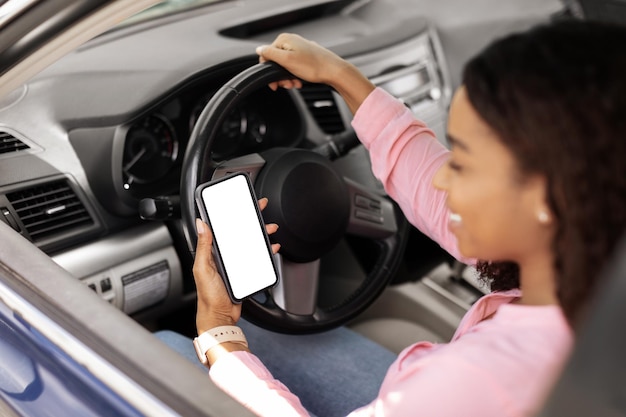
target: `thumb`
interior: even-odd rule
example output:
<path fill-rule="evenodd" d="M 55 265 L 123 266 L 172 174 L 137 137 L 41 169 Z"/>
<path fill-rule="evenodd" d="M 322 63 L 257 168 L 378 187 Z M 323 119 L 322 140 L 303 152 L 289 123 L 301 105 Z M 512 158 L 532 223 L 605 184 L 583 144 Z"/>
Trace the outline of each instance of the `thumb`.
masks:
<path fill-rule="evenodd" d="M 212 235 L 207 225 L 201 219 L 197 218 L 196 221 L 196 228 L 198 237 L 197 241 L 196 252 L 196 260 L 201 261 L 201 265 L 207 262 L 212 242 Z"/>
<path fill-rule="evenodd" d="M 280 64 L 280 63 L 286 59 L 287 55 L 289 55 L 290 51 L 276 47 L 272 45 L 263 45 L 256 48 L 256 53 L 259 55 L 262 62 L 267 61 L 274 61 Z"/>
<path fill-rule="evenodd" d="M 269 48 L 269 45 L 261 45 L 257 47 L 256 47 L 255 51 L 259 56 L 263 61 L 264 59 L 264 55 L 267 48 Z"/>

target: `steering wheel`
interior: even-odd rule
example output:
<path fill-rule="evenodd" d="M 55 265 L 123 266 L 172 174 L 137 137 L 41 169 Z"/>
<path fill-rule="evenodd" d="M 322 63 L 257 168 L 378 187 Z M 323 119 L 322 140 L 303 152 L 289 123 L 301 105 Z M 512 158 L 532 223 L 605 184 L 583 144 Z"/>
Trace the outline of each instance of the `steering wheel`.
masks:
<path fill-rule="evenodd" d="M 269 204 L 262 214 L 266 223 L 277 223 L 280 227 L 270 240 L 281 243 L 281 250 L 278 258 L 280 277 L 277 287 L 243 301 L 242 315 L 249 321 L 272 331 L 296 334 L 322 331 L 344 324 L 364 310 L 380 295 L 391 279 L 403 255 L 408 229 L 408 222 L 395 203 L 379 192 L 340 175 L 328 158 L 314 151 L 296 148 L 274 148 L 260 154 L 253 154 L 217 163 L 211 159 L 212 145 L 229 113 L 248 95 L 272 82 L 295 77 L 273 62 L 255 65 L 241 72 L 218 90 L 202 111 L 191 134 L 184 160 L 181 181 L 181 210 L 183 226 L 190 251 L 194 254 L 197 240 L 195 220 L 198 216 L 193 193 L 198 185 L 234 172 L 243 171 L 249 173 L 259 197 L 268 197 Z M 363 238 L 376 248 L 374 256 L 370 256 L 367 275 L 356 289 L 343 300 L 330 307 L 318 307 L 317 297 L 320 280 L 320 259 L 337 245 L 345 236 Z"/>

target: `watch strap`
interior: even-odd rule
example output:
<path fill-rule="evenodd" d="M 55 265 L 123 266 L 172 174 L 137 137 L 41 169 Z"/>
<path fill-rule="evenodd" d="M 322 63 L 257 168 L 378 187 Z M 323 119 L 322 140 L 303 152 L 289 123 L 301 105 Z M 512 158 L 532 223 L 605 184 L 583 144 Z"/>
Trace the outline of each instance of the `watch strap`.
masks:
<path fill-rule="evenodd" d="M 193 344 L 198 358 L 203 365 L 208 365 L 208 360 L 206 356 L 206 352 L 219 344 L 226 342 L 230 342 L 239 343 L 248 346 L 246 338 L 241 328 L 234 326 L 219 326 L 205 331 L 193 340 Z"/>

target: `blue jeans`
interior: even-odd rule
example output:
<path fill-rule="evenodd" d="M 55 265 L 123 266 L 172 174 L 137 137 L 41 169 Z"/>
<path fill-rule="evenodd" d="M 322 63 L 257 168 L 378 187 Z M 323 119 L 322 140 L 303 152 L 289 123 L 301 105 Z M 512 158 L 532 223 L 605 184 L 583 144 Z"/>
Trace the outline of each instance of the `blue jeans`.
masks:
<path fill-rule="evenodd" d="M 299 397 L 304 407 L 313 414 L 323 417 L 345 416 L 355 409 L 370 403 L 377 395 L 388 368 L 397 357 L 394 353 L 349 329 L 342 327 L 321 333 L 309 335 L 288 335 L 271 332 L 243 320 L 237 324 L 244 330 L 251 350 L 263 362 L 273 375 Z M 176 333 L 165 331 L 155 333 L 158 337 L 171 347 L 204 369 L 197 359 L 191 340 Z"/>

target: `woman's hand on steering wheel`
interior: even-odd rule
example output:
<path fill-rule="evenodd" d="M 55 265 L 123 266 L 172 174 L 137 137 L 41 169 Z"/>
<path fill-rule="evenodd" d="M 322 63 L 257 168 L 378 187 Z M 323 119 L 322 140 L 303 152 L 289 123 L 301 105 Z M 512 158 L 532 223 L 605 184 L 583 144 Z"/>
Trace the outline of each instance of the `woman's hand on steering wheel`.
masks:
<path fill-rule="evenodd" d="M 269 45 L 259 46 L 256 50 L 260 62 L 273 61 L 283 67 L 297 78 L 287 79 L 270 83 L 270 89 L 275 90 L 279 87 L 290 89 L 302 87 L 302 80 L 314 83 L 326 84 L 334 88 L 343 98 L 353 114 L 354 114 L 364 100 L 375 87 L 373 83 L 359 71 L 356 67 L 333 52 L 313 41 L 308 40 L 298 35 L 282 33 Z"/>
<path fill-rule="evenodd" d="M 256 49 L 260 62 L 273 61 L 284 67 L 297 77 L 296 79 L 278 81 L 270 84 L 270 88 L 275 90 L 279 87 L 288 88 L 299 88 L 303 85 L 300 79 L 315 83 L 330 83 L 337 79 L 338 70 L 347 64 L 344 60 L 332 52 L 313 41 L 308 40 L 294 34 L 281 34 L 269 45 L 260 46 Z"/>

